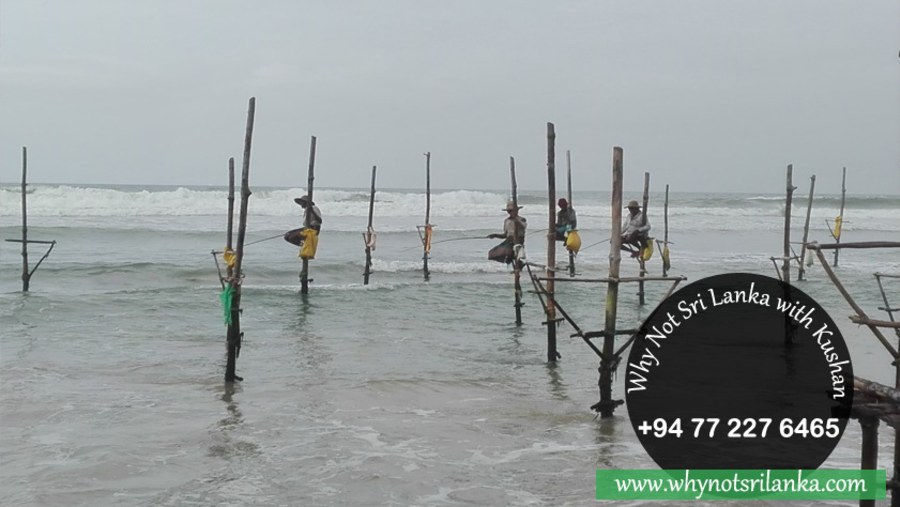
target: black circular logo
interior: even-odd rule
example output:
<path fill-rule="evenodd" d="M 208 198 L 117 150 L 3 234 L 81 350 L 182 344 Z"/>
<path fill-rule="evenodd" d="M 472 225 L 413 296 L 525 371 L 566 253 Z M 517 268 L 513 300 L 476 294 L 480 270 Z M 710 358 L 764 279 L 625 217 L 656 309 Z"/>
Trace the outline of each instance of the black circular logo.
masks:
<path fill-rule="evenodd" d="M 628 358 L 625 376 L 626 401 L 630 419 L 642 445 L 662 469 L 812 469 L 818 468 L 835 448 L 848 422 L 853 396 L 853 373 L 848 350 L 835 323 L 813 299 L 793 286 L 770 277 L 751 274 L 725 274 L 702 279 L 679 290 L 655 309 L 639 331 Z"/>

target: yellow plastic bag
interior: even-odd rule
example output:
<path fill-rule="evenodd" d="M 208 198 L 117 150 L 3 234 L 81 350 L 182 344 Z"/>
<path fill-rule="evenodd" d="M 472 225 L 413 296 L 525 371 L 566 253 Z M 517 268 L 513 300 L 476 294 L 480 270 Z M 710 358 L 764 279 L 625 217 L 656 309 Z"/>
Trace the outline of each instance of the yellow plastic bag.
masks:
<path fill-rule="evenodd" d="M 839 239 L 841 234 L 842 219 L 840 216 L 836 216 L 834 221 L 834 225 L 833 236 L 835 239 Z"/>
<path fill-rule="evenodd" d="M 666 245 L 663 249 L 661 254 L 663 262 L 663 266 L 665 270 L 669 270 L 671 268 L 670 259 L 670 254 L 668 246 Z"/>
<path fill-rule="evenodd" d="M 582 243 L 579 235 L 576 230 L 570 230 L 566 236 L 564 244 L 567 250 L 577 254 L 581 247 Z"/>
<path fill-rule="evenodd" d="M 653 242 L 654 244 L 653 238 L 648 238 L 645 247 L 641 251 L 640 255 L 642 261 L 647 261 L 651 259 L 654 251 Z"/>
<path fill-rule="evenodd" d="M 236 261 L 236 256 L 235 252 L 231 249 L 226 247 L 223 253 L 223 258 L 226 264 L 230 268 L 234 268 Z"/>
<path fill-rule="evenodd" d="M 310 228 L 306 228 L 301 233 L 305 239 L 300 250 L 299 257 L 303 259 L 314 259 L 316 254 L 318 239 L 318 232 Z"/>

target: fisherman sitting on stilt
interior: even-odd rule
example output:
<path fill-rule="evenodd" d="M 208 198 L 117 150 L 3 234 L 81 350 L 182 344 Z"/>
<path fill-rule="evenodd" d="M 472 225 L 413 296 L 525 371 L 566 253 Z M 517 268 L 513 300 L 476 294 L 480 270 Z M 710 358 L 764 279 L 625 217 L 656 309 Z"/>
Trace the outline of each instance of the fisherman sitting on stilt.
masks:
<path fill-rule="evenodd" d="M 647 245 L 648 239 L 648 233 L 651 227 L 640 207 L 637 201 L 631 200 L 628 204 L 629 215 L 623 225 L 621 237 L 621 248 L 630 253 L 632 258 L 638 258 Z"/>
<path fill-rule="evenodd" d="M 525 218 L 518 215 L 519 210 L 523 206 L 517 206 L 513 201 L 509 201 L 505 209 L 509 216 L 504 220 L 503 233 L 496 233 L 488 235 L 488 238 L 501 239 L 505 240 L 490 250 L 488 254 L 488 259 L 509 264 L 511 264 L 516 259 L 520 268 L 524 261 L 524 242 L 526 226 L 527 226 Z"/>
<path fill-rule="evenodd" d="M 310 202 L 307 196 L 302 196 L 293 200 L 304 209 L 304 227 L 291 230 L 284 234 L 284 240 L 297 246 L 303 246 L 306 229 L 312 229 L 317 233 L 321 230 L 322 218 L 321 213 L 318 207 L 314 203 Z"/>

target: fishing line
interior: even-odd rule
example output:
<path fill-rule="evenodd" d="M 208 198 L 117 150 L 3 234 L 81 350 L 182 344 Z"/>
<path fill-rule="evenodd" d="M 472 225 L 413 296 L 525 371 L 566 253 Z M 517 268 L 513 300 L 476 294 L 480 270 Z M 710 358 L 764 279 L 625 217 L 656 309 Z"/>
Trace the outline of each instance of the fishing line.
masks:
<path fill-rule="evenodd" d="M 449 242 L 456 241 L 464 240 L 487 239 L 497 239 L 495 238 L 491 238 L 488 236 L 465 236 L 467 237 L 454 238 L 437 241 L 431 243 L 432 245 Z M 540 229 L 532 231 L 526 234 L 526 237 L 537 233 L 546 232 L 548 229 Z M 409 250 L 415 248 L 420 248 L 422 245 L 414 245 L 416 246 L 407 247 L 402 250 Z"/>
<path fill-rule="evenodd" d="M 431 243 L 432 245 L 449 242 L 456 241 L 464 240 L 487 239 L 491 239 L 486 236 L 465 236 L 467 237 L 454 238 L 437 241 Z M 415 248 L 419 248 L 423 245 L 417 245 L 409 247 L 401 249 L 404 251 L 409 250 Z"/>
<path fill-rule="evenodd" d="M 466 236 L 468 237 L 463 237 L 447 239 L 434 242 L 432 242 L 432 245 L 437 244 L 448 242 L 464 240 L 485 239 L 492 239 L 486 236 Z"/>
<path fill-rule="evenodd" d="M 243 246 L 246 247 L 255 244 L 274 239 L 281 237 L 283 237 L 283 234 L 279 234 L 274 236 L 258 240 L 248 243 L 247 243 Z M 213 250 L 213 254 L 220 254 L 224 252 L 220 251 Z"/>
<path fill-rule="evenodd" d="M 248 243 L 243 246 L 248 246 L 266 241 L 267 241 L 278 238 L 284 236 L 284 234 L 279 234 L 274 236 L 258 240 Z"/>
<path fill-rule="evenodd" d="M 607 243 L 611 241 L 611 237 L 610 239 L 601 240 L 586 247 L 581 248 L 580 250 L 583 251 L 588 249 L 594 246 L 596 246 L 602 243 Z"/>

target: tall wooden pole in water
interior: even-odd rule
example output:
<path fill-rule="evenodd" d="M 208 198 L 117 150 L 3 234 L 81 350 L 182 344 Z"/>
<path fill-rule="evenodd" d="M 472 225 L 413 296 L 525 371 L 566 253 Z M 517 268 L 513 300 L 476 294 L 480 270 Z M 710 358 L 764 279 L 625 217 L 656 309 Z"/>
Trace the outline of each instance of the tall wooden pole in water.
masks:
<path fill-rule="evenodd" d="M 617 313 L 617 302 L 621 256 L 622 193 L 623 159 L 623 149 L 615 146 L 613 151 L 611 219 L 611 236 L 609 278 L 607 289 L 602 355 L 599 370 L 599 379 L 600 401 L 596 406 L 601 418 L 612 417 L 617 404 L 612 398 L 612 381 L 616 360 L 614 351 Z"/>
<path fill-rule="evenodd" d="M 234 274 L 228 282 L 233 290 L 231 313 L 232 325 L 228 327 L 227 344 L 227 358 L 225 382 L 239 381 L 243 379 L 236 375 L 236 360 L 239 355 L 243 333 L 240 328 L 241 302 L 242 265 L 247 216 L 248 203 L 251 192 L 249 188 L 249 173 L 253 126 L 255 113 L 255 98 L 250 98 L 248 110 L 242 168 L 241 202 L 235 260 Z"/>
<path fill-rule="evenodd" d="M 570 151 L 566 150 L 567 168 L 567 198 L 569 207 L 573 209 L 572 185 L 571 168 L 571 160 Z M 568 266 L 569 276 L 574 278 L 575 274 L 575 253 L 569 250 L 568 255 L 569 262 Z"/>
<path fill-rule="evenodd" d="M 878 428 L 880 421 L 877 416 L 869 415 L 859 417 L 859 422 L 861 426 L 862 439 L 861 448 L 861 459 L 860 470 L 877 470 L 878 448 Z M 859 507 L 875 507 L 876 503 L 874 499 L 869 500 L 860 500 Z"/>
<path fill-rule="evenodd" d="M 521 268 L 518 261 L 513 263 L 514 269 L 515 310 L 516 322 L 517 327 L 522 325 L 521 308 L 523 304 L 521 300 L 522 296 L 522 291 L 520 279 L 521 277 Z M 514 206 L 518 207 L 517 194 L 517 184 L 515 168 L 515 162 L 514 157 L 510 156 L 510 166 L 511 190 L 511 196 Z"/>
<path fill-rule="evenodd" d="M 555 131 L 553 123 L 547 122 L 547 158 L 548 180 L 548 201 L 549 221 L 547 238 L 548 242 L 548 249 L 546 275 L 548 279 L 546 284 L 547 300 L 546 321 L 548 337 L 547 358 L 549 362 L 555 362 L 559 357 L 557 350 L 556 335 L 557 325 L 554 290 L 556 238 L 555 223 L 555 211 L 556 207 L 555 190 Z"/>
<path fill-rule="evenodd" d="M 28 240 L 27 213 L 27 150 L 25 146 L 22 149 L 22 171 L 21 194 L 22 218 L 22 239 L 8 239 L 5 241 L 16 243 L 21 243 L 22 269 L 22 292 L 28 292 L 30 285 L 30 279 L 34 273 L 41 264 L 49 255 L 57 241 Z M 28 248 L 28 243 L 49 244 L 49 248 L 34 266 L 33 268 L 29 269 Z"/>
<path fill-rule="evenodd" d="M 366 257 L 364 275 L 364 285 L 368 284 L 371 271 L 371 249 L 373 230 L 373 218 L 375 194 L 376 170 L 376 166 L 372 166 L 372 170 L 371 185 L 369 205 L 367 230 L 364 236 L 366 240 L 366 246 L 365 251 Z"/>
<path fill-rule="evenodd" d="M 667 256 L 663 257 L 668 245 L 668 217 L 669 195 L 669 186 L 667 183 L 665 191 L 664 212 L 664 234 L 663 251 L 660 252 L 660 255 L 663 260 L 662 264 L 663 268 L 662 273 L 664 277 L 667 277 L 668 265 Z"/>
<path fill-rule="evenodd" d="M 23 265 L 22 276 L 22 287 L 23 292 L 28 292 L 30 281 L 30 275 L 29 271 L 27 246 L 28 242 L 27 235 L 27 207 L 26 203 L 27 185 L 27 148 L 23 146 L 22 151 L 22 180 L 21 184 L 22 206 L 22 246 L 21 253 Z"/>
<path fill-rule="evenodd" d="M 424 236 L 422 237 L 423 243 L 423 268 L 424 278 L 427 282 L 430 278 L 430 274 L 428 266 L 428 260 L 430 253 L 430 239 L 431 235 L 430 212 L 430 204 L 431 200 L 430 195 L 430 161 L 431 153 L 426 151 L 426 211 Z"/>
<path fill-rule="evenodd" d="M 846 167 L 843 167 L 842 174 L 842 189 L 840 211 L 839 215 L 840 229 L 834 235 L 835 243 L 840 245 L 840 239 L 843 222 L 844 209 L 845 205 L 846 185 Z M 840 249 L 836 248 L 834 251 L 834 257 L 833 266 L 837 268 Z"/>
<path fill-rule="evenodd" d="M 786 201 L 784 215 L 783 255 L 782 274 L 782 280 L 786 283 L 790 283 L 790 264 L 791 260 L 790 237 L 790 233 L 792 206 L 792 197 L 793 191 L 797 188 L 792 185 L 792 164 L 787 165 L 786 180 Z"/>
<path fill-rule="evenodd" d="M 226 251 L 232 251 L 233 245 L 233 223 L 234 201 L 235 200 L 234 193 L 235 186 L 234 157 L 229 157 L 229 169 L 228 204 L 228 214 L 226 238 Z M 233 264 L 226 261 L 226 276 L 229 280 L 233 275 Z"/>
<path fill-rule="evenodd" d="M 649 192 L 650 176 L 649 172 L 644 172 L 644 181 L 642 206 L 642 225 L 646 225 L 648 220 L 647 216 L 648 212 Z M 643 257 L 643 250 L 641 250 L 638 256 L 640 273 L 639 271 L 639 278 L 644 278 L 646 274 L 646 262 Z M 644 305 L 645 303 L 644 281 L 639 281 L 639 305 Z M 648 236 L 648 245 L 650 240 Z"/>
<path fill-rule="evenodd" d="M 811 175 L 810 190 L 805 223 L 801 248 L 800 259 L 798 271 L 798 281 L 804 280 L 805 268 L 805 261 L 807 250 L 806 244 L 808 240 L 808 236 L 814 192 L 816 175 Z"/>
<path fill-rule="evenodd" d="M 304 220 L 304 226 L 309 223 L 312 212 L 313 200 L 314 176 L 314 172 L 316 148 L 316 136 L 311 136 L 308 170 L 307 195 L 307 205 L 305 209 Z M 309 260 L 306 258 L 302 258 L 302 269 L 300 274 L 301 286 L 301 294 L 308 294 L 309 286 Z"/>

